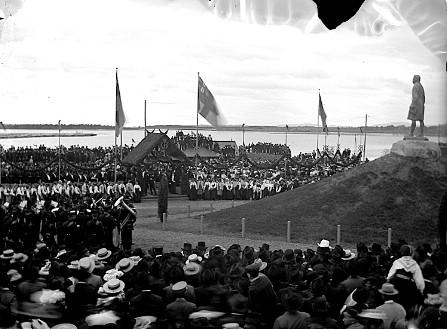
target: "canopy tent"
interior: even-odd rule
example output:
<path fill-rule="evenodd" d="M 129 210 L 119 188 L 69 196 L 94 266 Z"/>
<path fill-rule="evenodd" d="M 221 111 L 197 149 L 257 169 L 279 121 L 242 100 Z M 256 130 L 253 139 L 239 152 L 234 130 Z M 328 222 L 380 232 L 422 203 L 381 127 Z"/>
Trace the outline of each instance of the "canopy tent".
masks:
<path fill-rule="evenodd" d="M 171 140 L 166 134 L 162 133 L 150 133 L 123 159 L 122 163 L 125 165 L 137 165 L 141 163 L 148 155 L 153 154 L 154 148 L 155 150 L 156 156 L 167 157 L 171 159 L 180 160 L 185 160 L 187 159 L 185 155 Z"/>

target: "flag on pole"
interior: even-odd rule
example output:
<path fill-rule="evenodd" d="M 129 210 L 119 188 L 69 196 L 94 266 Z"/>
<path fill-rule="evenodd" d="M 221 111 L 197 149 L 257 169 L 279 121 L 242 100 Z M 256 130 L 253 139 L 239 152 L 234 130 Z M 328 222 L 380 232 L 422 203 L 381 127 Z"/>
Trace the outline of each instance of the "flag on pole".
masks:
<path fill-rule="evenodd" d="M 117 138 L 121 133 L 123 127 L 126 121 L 125 115 L 123 109 L 120 92 L 118 79 L 117 72 L 116 73 L 116 113 L 115 134 Z"/>
<path fill-rule="evenodd" d="M 199 75 L 198 80 L 198 113 L 203 117 L 213 126 L 220 126 L 224 124 L 224 119 L 219 109 L 214 97 L 203 81 Z"/>
<path fill-rule="evenodd" d="M 328 129 L 327 125 L 326 120 L 327 117 L 323 106 L 321 96 L 319 92 L 319 107 L 318 109 L 319 115 L 321 118 L 323 127 L 323 131 L 327 133 L 328 131 Z"/>
<path fill-rule="evenodd" d="M 1 129 L 5 130 L 6 132 L 5 124 L 4 126 L 3 122 L 0 122 L 0 125 Z"/>

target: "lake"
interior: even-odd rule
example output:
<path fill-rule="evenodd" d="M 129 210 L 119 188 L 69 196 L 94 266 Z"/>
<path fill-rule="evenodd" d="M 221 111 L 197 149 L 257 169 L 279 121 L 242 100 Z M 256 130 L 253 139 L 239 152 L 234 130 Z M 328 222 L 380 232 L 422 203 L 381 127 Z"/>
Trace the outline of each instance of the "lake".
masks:
<path fill-rule="evenodd" d="M 114 130 L 61 130 L 65 133 L 74 133 L 78 132 L 93 133 L 98 135 L 91 137 L 61 137 L 61 144 L 68 146 L 73 145 L 82 145 L 90 147 L 101 146 L 110 146 L 114 145 Z M 383 134 L 367 134 L 366 156 L 371 160 L 388 153 L 393 143 L 403 139 L 403 135 Z M 317 138 L 317 134 L 311 133 L 288 133 L 287 136 L 287 143 L 291 150 L 293 156 L 302 152 L 311 152 L 316 148 Z M 48 147 L 58 147 L 58 137 L 41 137 L 37 138 L 1 139 L 0 144 L 5 148 L 12 146 L 38 146 L 43 144 Z M 286 137 L 285 133 L 272 132 L 262 132 L 246 131 L 244 135 L 245 144 L 261 142 L 269 142 L 275 144 L 284 144 L 286 141 Z M 241 146 L 243 137 L 241 131 L 225 131 L 201 130 L 198 132 L 206 136 L 211 135 L 213 140 L 222 141 L 228 141 L 232 140 Z M 363 144 L 363 135 L 345 134 L 341 134 L 340 139 L 340 149 L 349 148 L 354 149 L 355 145 Z M 123 144 L 132 144 L 132 139 L 135 141 L 134 146 L 144 137 L 144 132 L 142 128 L 141 130 L 125 130 L 123 134 Z M 53 133 L 57 134 L 58 130 L 27 130 L 9 129 L 3 133 Z M 329 147 L 337 147 L 337 132 L 327 134 L 326 142 Z M 319 145 L 320 151 L 325 142 L 324 134 L 319 134 Z M 176 130 L 167 131 L 169 136 L 175 135 Z M 431 141 L 438 142 L 438 137 L 429 137 Z M 447 142 L 447 137 L 441 137 L 440 142 Z M 185 134 L 191 132 L 191 130 L 182 130 Z"/>

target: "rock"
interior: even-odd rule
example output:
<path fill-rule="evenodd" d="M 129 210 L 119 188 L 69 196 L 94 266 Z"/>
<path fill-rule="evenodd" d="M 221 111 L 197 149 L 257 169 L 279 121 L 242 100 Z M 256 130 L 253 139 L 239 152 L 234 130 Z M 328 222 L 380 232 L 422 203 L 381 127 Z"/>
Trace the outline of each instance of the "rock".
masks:
<path fill-rule="evenodd" d="M 392 145 L 391 152 L 398 155 L 408 157 L 413 157 L 437 160 L 441 157 L 441 150 L 438 144 L 439 143 L 431 142 L 425 139 L 418 139 L 414 138 L 410 139 L 409 138 L 397 142 Z"/>

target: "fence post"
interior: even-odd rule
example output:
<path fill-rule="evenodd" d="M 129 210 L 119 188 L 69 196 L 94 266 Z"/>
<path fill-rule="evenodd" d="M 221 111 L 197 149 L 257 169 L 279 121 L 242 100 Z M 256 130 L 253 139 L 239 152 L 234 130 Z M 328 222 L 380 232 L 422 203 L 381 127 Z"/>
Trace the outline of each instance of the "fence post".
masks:
<path fill-rule="evenodd" d="M 245 238 L 246 225 L 246 221 L 245 218 L 242 218 L 241 222 L 241 226 L 242 232 L 241 231 L 242 238 Z"/>
<path fill-rule="evenodd" d="M 162 227 L 164 231 L 166 228 L 167 217 L 167 213 L 163 213 L 163 216 Z"/>
<path fill-rule="evenodd" d="M 234 198 L 232 201 L 232 208 L 234 208 Z"/>
<path fill-rule="evenodd" d="M 340 245 L 341 241 L 341 225 L 337 225 L 337 229 L 336 242 L 337 245 Z"/>
<path fill-rule="evenodd" d="M 203 236 L 204 232 L 204 217 L 205 216 L 201 215 L 200 220 L 200 234 L 202 234 Z"/>
<path fill-rule="evenodd" d="M 210 203 L 210 211 L 211 211 L 215 210 L 213 208 L 213 203 Z"/>
<path fill-rule="evenodd" d="M 188 218 L 192 217 L 191 216 L 191 207 L 189 204 L 187 207 L 188 214 Z"/>
<path fill-rule="evenodd" d="M 388 228 L 387 241 L 387 246 L 390 247 L 391 247 L 392 235 L 392 229 L 390 228 Z"/>
<path fill-rule="evenodd" d="M 287 221 L 287 242 L 290 243 L 291 239 L 291 221 Z"/>

